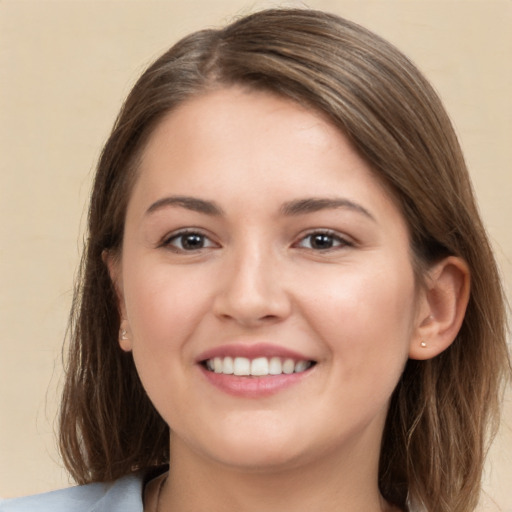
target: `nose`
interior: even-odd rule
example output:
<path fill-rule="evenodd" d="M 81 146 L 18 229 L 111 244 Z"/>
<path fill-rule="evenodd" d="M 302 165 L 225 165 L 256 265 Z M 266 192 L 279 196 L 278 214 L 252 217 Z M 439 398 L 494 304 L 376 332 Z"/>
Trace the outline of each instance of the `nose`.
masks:
<path fill-rule="evenodd" d="M 290 297 L 286 289 L 282 267 L 279 263 L 277 256 L 254 247 L 249 249 L 226 261 L 220 287 L 215 297 L 213 309 L 216 316 L 224 320 L 230 320 L 247 327 L 255 327 L 265 324 L 281 321 L 289 316 L 292 308 Z"/>

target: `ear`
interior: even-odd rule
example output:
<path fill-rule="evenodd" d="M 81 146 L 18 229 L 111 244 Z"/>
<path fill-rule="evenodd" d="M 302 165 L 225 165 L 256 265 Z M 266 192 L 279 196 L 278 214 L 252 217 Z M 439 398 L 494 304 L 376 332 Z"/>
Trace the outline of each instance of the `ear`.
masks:
<path fill-rule="evenodd" d="M 465 261 L 458 257 L 450 256 L 435 264 L 428 273 L 425 285 L 420 294 L 417 325 L 415 334 L 412 338 L 409 353 L 411 359 L 425 360 L 435 357 L 451 345 L 458 333 L 464 318 L 469 298 L 470 286 L 470 274 L 469 269 Z"/>
<path fill-rule="evenodd" d="M 117 303 L 120 319 L 119 343 L 122 350 L 127 351 L 127 352 L 132 350 L 132 344 L 130 338 L 128 321 L 127 321 L 122 282 L 122 275 L 121 264 L 119 256 L 105 249 L 102 253 L 102 259 L 107 268 L 116 293 Z"/>

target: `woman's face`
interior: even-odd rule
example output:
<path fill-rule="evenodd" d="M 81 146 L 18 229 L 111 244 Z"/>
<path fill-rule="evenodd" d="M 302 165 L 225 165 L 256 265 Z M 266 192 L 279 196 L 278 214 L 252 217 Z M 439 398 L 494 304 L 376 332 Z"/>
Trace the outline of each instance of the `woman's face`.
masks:
<path fill-rule="evenodd" d="M 170 448 L 234 467 L 249 469 L 296 466 L 329 455 L 349 457 L 377 456 L 389 399 L 405 364 L 411 344 L 418 343 L 415 281 L 411 264 L 407 228 L 398 207 L 345 137 L 320 114 L 268 93 L 226 88 L 190 100 L 165 118 L 149 140 L 127 210 L 122 258 L 110 267 L 119 291 L 122 320 L 128 339 L 120 341 L 124 350 L 131 350 L 146 392 L 173 432 Z"/>

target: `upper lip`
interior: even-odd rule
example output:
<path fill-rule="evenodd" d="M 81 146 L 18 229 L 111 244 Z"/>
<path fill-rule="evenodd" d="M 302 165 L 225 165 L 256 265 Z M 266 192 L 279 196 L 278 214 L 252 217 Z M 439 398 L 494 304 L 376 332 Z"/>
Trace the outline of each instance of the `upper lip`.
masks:
<path fill-rule="evenodd" d="M 281 346 L 265 343 L 254 343 L 250 344 L 244 343 L 232 343 L 215 347 L 202 352 L 195 360 L 199 363 L 217 357 L 244 357 L 250 359 L 254 359 L 260 357 L 275 357 L 288 358 L 297 361 L 310 361 L 314 359 L 290 349 Z"/>

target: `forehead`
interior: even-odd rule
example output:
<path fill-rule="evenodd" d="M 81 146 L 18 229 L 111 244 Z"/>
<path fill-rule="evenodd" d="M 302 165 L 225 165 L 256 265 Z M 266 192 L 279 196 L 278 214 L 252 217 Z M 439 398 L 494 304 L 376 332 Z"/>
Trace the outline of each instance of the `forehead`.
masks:
<path fill-rule="evenodd" d="M 188 100 L 164 117 L 149 138 L 141 158 L 136 189 L 146 194 L 194 194 L 209 198 L 214 191 L 219 194 L 236 188 L 236 195 L 249 198 L 256 193 L 275 190 L 289 191 L 292 184 L 298 187 L 297 192 L 309 195 L 333 193 L 333 186 L 339 185 L 337 192 L 342 193 L 345 186 L 362 191 L 376 188 L 384 200 L 390 200 L 389 191 L 376 179 L 373 171 L 341 131 L 324 114 L 272 93 L 232 87 L 208 92 Z"/>
<path fill-rule="evenodd" d="M 230 86 L 207 91 L 190 98 L 168 113 L 158 124 L 151 135 L 143 153 L 143 164 L 149 160 L 152 152 L 163 149 L 162 144 L 168 148 L 172 144 L 177 147 L 185 138 L 188 143 L 186 147 L 191 153 L 195 145 L 200 146 L 204 150 L 204 143 L 209 142 L 208 148 L 213 150 L 218 146 L 219 134 L 226 145 L 231 143 L 233 147 L 243 144 L 247 148 L 260 144 L 267 134 L 281 135 L 276 142 L 284 148 L 288 138 L 282 135 L 293 135 L 296 141 L 302 139 L 310 146 L 315 145 L 322 151 L 332 144 L 334 138 L 344 138 L 343 134 L 334 125 L 325 114 L 317 110 L 303 105 L 291 99 L 272 92 L 239 86 Z M 284 132 L 279 133 L 279 128 L 285 128 Z M 293 123 L 293 134 L 289 129 Z"/>

